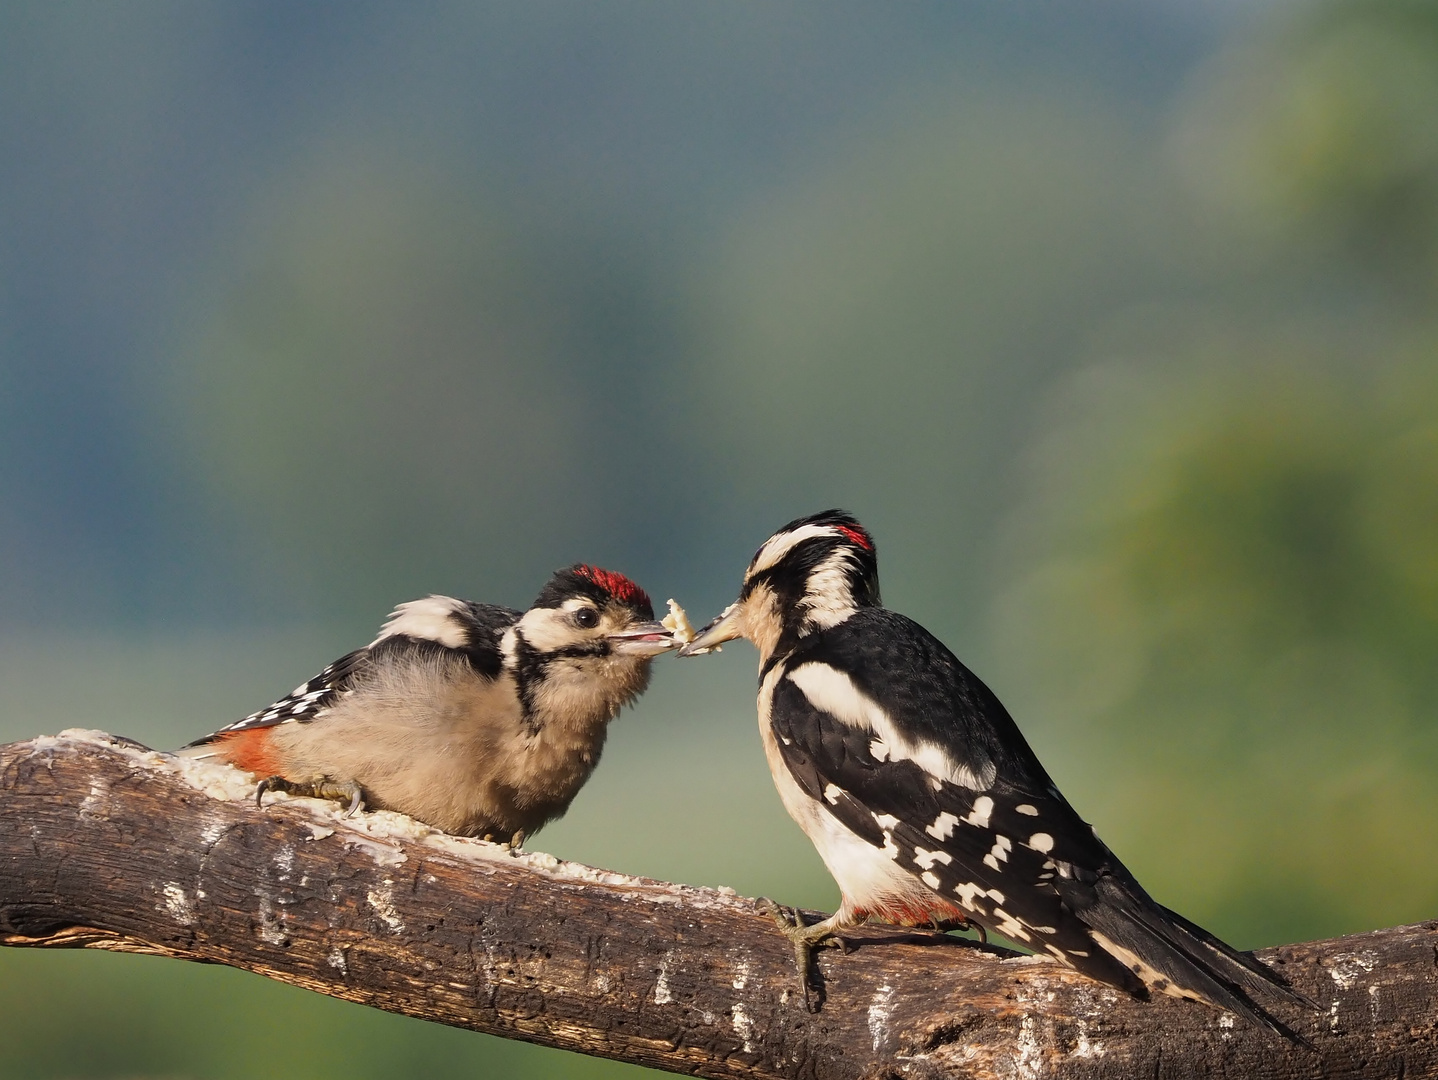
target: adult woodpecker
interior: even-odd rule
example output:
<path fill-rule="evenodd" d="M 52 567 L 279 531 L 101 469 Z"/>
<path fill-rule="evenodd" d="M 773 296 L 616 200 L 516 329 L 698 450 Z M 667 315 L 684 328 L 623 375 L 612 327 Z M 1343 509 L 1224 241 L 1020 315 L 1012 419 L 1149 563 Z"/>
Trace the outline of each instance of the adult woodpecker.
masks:
<path fill-rule="evenodd" d="M 1157 991 L 1218 1005 L 1298 1039 L 1253 1001 L 1259 995 L 1306 1004 L 1268 968 L 1154 901 L 1061 795 L 997 697 L 924 627 L 881 606 L 874 541 L 858 522 L 843 511 L 832 510 L 793 521 L 764 542 L 748 565 L 739 597 L 679 652 L 691 656 L 735 637 L 748 638 L 759 650 L 758 726 L 780 800 L 814 844 L 843 893 L 838 912 L 811 927 L 766 901 L 766 907 L 793 943 L 808 999 L 810 951 L 869 916 L 897 924 L 974 923 L 1137 996 Z"/>
<path fill-rule="evenodd" d="M 500 839 L 517 848 L 526 836 L 563 813 L 598 763 L 609 722 L 648 686 L 651 659 L 678 644 L 654 615 L 648 594 L 622 574 L 580 564 L 556 572 L 527 612 L 436 595 L 397 606 L 372 643 L 341 658 L 272 705 L 185 747 L 182 756 L 224 760 L 261 777 L 256 800 L 272 790 L 348 801 L 350 814 L 364 806 L 401 812 L 450 833 Z"/>

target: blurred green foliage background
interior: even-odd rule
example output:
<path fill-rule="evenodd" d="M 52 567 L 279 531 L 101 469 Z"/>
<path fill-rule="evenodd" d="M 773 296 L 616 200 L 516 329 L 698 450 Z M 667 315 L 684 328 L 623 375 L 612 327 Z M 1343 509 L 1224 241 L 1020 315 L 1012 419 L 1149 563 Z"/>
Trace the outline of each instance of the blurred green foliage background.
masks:
<path fill-rule="evenodd" d="M 524 606 L 553 567 L 581 559 L 621 569 L 702 619 L 729 600 L 753 547 L 788 518 L 836 504 L 856 511 L 879 537 L 886 599 L 946 639 L 1005 699 L 1061 786 L 1158 897 L 1244 948 L 1432 918 L 1438 906 L 1438 207 L 1438 8 L 1421 0 L 1236 5 L 1162 0 L 864 5 L 309 4 L 13 2 L 0 20 L 0 739 L 93 725 L 171 747 L 259 707 L 370 635 L 394 602 L 435 591 Z M 236 972 L 144 958 L 0 952 L 0 1077 L 248 1076 L 278 1069 L 320 1077 L 617 1075 L 634 1069 L 383 1015 Z M 537 848 L 627 871 L 832 907 L 834 885 L 773 794 L 754 735 L 752 658 L 742 646 L 705 662 L 661 662 L 652 692 L 614 726 L 603 768 Z"/>

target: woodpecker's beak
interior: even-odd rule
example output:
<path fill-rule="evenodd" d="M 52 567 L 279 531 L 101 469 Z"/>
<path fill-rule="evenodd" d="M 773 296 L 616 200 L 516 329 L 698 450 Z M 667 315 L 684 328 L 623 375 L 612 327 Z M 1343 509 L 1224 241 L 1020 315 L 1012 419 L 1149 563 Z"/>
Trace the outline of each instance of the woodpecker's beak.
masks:
<path fill-rule="evenodd" d="M 684 657 L 699 655 L 709 652 L 725 642 L 743 636 L 740 614 L 740 606 L 737 600 L 697 632 L 695 638 L 680 649 L 678 655 Z"/>
<path fill-rule="evenodd" d="M 612 644 L 615 652 L 622 655 L 635 656 L 655 656 L 674 648 L 678 645 L 669 629 L 657 621 L 648 621 L 635 624 L 623 632 L 608 635 L 608 639 Z"/>

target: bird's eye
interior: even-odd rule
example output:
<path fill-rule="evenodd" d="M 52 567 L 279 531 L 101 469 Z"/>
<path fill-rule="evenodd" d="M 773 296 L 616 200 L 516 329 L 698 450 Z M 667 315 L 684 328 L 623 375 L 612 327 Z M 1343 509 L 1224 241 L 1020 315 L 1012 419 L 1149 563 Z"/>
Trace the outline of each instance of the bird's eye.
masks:
<path fill-rule="evenodd" d="M 598 625 L 599 619 L 599 613 L 593 608 L 586 607 L 580 609 L 575 612 L 574 619 L 575 623 L 582 628 L 592 628 Z"/>

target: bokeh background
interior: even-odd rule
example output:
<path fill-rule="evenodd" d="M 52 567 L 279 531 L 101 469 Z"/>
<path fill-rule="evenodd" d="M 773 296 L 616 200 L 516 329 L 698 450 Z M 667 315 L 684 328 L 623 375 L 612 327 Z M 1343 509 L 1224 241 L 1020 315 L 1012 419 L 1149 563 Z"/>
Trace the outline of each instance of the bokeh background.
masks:
<path fill-rule="evenodd" d="M 750 552 L 784 520 L 834 504 L 853 509 L 878 535 L 887 601 L 945 638 L 1005 699 L 1059 783 L 1156 896 L 1243 947 L 1359 931 L 1438 915 L 1438 11 L 1428 0 L 1240 3 L 1186 0 L 935 0 L 902 4 L 342 3 L 9 0 L 0 10 L 0 739 L 93 725 L 171 747 L 263 705 L 372 633 L 393 602 L 436 591 L 525 606 L 552 568 L 580 559 L 620 569 L 704 619 L 731 598 Z M 635 1069 L 383 1015 L 236 972 L 144 957 L 0 951 L 0 1077 L 619 1076 Z M 598 776 L 534 847 L 618 869 L 832 908 L 836 889 L 773 795 L 753 729 L 753 653 L 742 644 L 706 661 L 662 661 L 651 693 L 616 724 Z"/>

